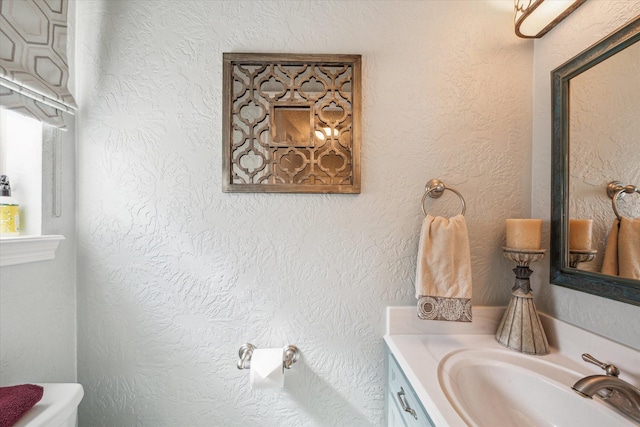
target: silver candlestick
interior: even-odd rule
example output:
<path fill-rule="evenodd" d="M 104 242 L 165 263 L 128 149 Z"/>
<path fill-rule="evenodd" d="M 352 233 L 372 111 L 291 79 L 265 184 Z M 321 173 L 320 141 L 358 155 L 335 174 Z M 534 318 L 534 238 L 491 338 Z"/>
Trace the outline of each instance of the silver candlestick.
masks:
<path fill-rule="evenodd" d="M 517 267 L 513 269 L 516 276 L 515 284 L 512 290 L 512 297 L 496 332 L 496 340 L 503 346 L 522 353 L 538 355 L 544 355 L 549 353 L 549 345 L 540 320 L 535 307 L 531 290 L 529 277 L 534 272 L 528 267 L 532 262 L 536 262 L 542 259 L 546 251 L 542 249 L 537 250 L 508 248 L 504 247 L 503 252 L 504 256 L 516 262 Z"/>

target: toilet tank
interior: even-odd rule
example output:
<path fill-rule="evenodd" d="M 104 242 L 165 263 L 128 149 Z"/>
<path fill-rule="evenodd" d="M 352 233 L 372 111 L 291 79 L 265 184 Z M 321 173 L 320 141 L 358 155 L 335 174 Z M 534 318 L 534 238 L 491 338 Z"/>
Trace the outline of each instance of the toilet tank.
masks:
<path fill-rule="evenodd" d="M 43 388 L 43 397 L 37 404 L 18 420 L 14 427 L 77 427 L 77 412 L 78 406 L 84 395 L 84 391 L 82 385 L 74 383 L 39 383 Z"/>

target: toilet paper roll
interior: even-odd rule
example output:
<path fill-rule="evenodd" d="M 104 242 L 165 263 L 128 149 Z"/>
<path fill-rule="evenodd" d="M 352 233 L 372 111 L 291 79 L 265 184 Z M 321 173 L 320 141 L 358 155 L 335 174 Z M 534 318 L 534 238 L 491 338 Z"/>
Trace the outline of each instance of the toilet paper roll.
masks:
<path fill-rule="evenodd" d="M 269 349 L 255 349 L 251 357 L 250 372 L 250 385 L 252 389 L 277 388 L 283 388 L 284 384 L 283 348 L 271 348 Z"/>

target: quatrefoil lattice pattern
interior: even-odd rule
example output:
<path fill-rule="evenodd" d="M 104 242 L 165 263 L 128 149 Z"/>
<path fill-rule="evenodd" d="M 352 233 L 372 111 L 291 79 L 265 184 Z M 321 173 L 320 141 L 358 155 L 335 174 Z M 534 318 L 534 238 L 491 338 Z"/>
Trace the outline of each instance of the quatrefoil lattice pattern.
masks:
<path fill-rule="evenodd" d="M 359 131 L 360 113 L 360 55 L 290 55 L 240 54 L 224 53 L 224 58 L 223 190 L 231 192 L 287 192 L 360 193 Z"/>

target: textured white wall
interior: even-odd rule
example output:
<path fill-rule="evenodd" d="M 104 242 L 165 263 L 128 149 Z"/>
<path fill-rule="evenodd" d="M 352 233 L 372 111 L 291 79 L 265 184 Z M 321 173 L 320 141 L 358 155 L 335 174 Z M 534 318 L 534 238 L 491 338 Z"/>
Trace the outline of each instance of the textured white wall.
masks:
<path fill-rule="evenodd" d="M 550 202 L 551 110 L 550 72 L 554 69 L 640 14 L 640 0 L 611 0 L 609 1 L 589 1 L 582 5 L 571 15 L 541 39 L 535 42 L 534 57 L 534 105 L 532 150 L 533 154 L 532 193 L 532 216 L 548 219 Z M 548 285 L 548 259 L 540 264 L 540 270 L 536 271 L 536 280 L 543 283 L 538 294 L 537 304 L 539 308 L 556 317 L 636 348 L 640 348 L 640 336 L 637 329 L 637 320 L 640 315 L 640 307 L 594 296 L 558 286 Z"/>
<path fill-rule="evenodd" d="M 84 1 L 78 2 L 79 48 L 78 244 L 79 378 L 87 392 L 81 407 L 82 425 L 132 426 L 291 425 L 381 425 L 383 417 L 383 360 L 384 306 L 391 304 L 412 304 L 418 232 L 422 216 L 419 205 L 426 181 L 437 176 L 466 196 L 472 254 L 475 304 L 506 304 L 511 289 L 513 265 L 501 257 L 505 217 L 527 217 L 530 209 L 532 42 L 513 37 L 512 2 L 480 1 L 254 1 Z M 361 195 L 226 194 L 221 191 L 221 100 L 222 52 L 359 53 L 363 55 L 363 190 Z M 285 390 L 250 391 L 247 372 L 235 369 L 239 346 L 248 341 L 265 348 L 293 343 L 301 348 L 303 357 L 287 374 Z M 444 197 L 433 206 L 451 214 L 458 210 L 457 198 L 448 194 L 450 209 Z"/>
<path fill-rule="evenodd" d="M 69 131 L 61 133 L 62 161 L 63 166 L 61 188 L 63 195 L 62 216 L 57 218 L 52 215 L 53 163 L 53 142 L 45 138 L 43 142 L 42 234 L 63 234 L 66 240 L 61 242 L 56 252 L 55 260 L 1 267 L 0 272 L 0 386 L 28 382 L 74 382 L 76 378 L 76 275 L 75 238 L 75 156 L 73 122 Z"/>

